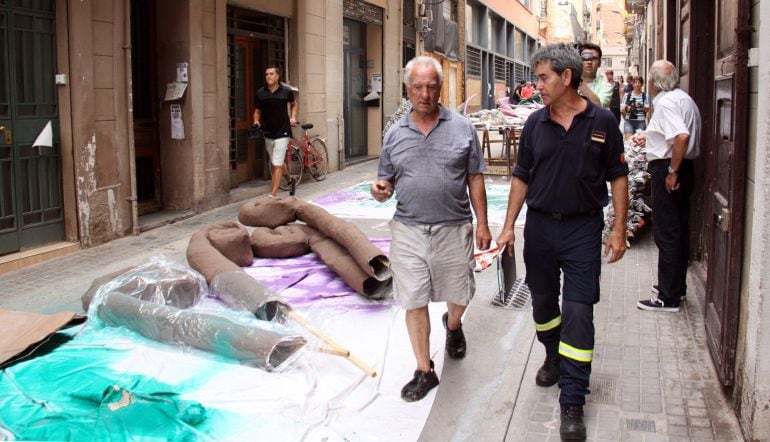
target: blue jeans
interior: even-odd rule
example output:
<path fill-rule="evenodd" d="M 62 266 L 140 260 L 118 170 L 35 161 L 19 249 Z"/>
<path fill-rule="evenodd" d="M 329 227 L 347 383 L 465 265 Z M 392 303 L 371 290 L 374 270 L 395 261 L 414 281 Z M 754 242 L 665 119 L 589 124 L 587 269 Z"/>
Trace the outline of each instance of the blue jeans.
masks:
<path fill-rule="evenodd" d="M 643 120 L 630 120 L 626 119 L 624 123 L 624 134 L 634 134 L 638 130 L 642 131 L 646 130 L 646 122 Z"/>

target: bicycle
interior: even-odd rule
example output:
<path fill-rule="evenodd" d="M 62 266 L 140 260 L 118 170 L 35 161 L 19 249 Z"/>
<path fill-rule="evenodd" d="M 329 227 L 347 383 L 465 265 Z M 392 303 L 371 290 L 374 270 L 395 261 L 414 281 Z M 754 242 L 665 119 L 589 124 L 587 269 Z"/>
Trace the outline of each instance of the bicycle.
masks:
<path fill-rule="evenodd" d="M 307 123 L 300 126 L 304 131 L 303 137 L 301 141 L 294 138 L 290 138 L 289 145 L 285 161 L 286 168 L 292 178 L 296 180 L 295 187 L 300 183 L 304 171 L 307 170 L 316 181 L 321 181 L 325 179 L 328 172 L 328 151 L 324 141 L 319 135 L 308 135 L 308 130 L 313 128 L 313 123 Z M 280 182 L 279 187 L 283 190 L 289 190 L 290 186 L 284 174 Z"/>

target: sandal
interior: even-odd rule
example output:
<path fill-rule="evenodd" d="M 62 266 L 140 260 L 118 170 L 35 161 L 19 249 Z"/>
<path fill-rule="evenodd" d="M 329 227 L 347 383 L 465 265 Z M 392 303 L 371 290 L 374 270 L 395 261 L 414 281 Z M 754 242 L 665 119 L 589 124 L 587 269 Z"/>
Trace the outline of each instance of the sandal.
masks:
<path fill-rule="evenodd" d="M 446 330 L 446 340 L 445 347 L 448 355 L 454 359 L 460 359 L 464 357 L 466 352 L 466 340 L 462 329 L 462 325 L 456 330 L 450 330 L 448 327 L 448 312 L 443 315 L 442 320 L 444 327 Z"/>
<path fill-rule="evenodd" d="M 428 371 L 415 370 L 413 379 L 402 388 L 401 397 L 404 401 L 411 402 L 420 400 L 426 396 L 428 392 L 439 384 L 439 380 L 434 370 L 434 364 L 432 360 L 430 362 L 430 370 Z"/>

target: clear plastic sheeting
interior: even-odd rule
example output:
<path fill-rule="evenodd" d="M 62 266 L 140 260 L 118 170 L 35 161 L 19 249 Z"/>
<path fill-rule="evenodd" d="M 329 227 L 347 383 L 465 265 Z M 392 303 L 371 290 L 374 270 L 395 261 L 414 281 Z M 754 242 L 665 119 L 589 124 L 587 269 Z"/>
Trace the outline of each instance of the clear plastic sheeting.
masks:
<path fill-rule="evenodd" d="M 244 272 L 226 272 L 218 274 L 213 280 L 211 284 L 212 293 L 234 310 L 244 310 L 254 314 L 259 319 L 267 321 L 277 320 L 282 323 L 282 313 L 290 309 L 289 305 L 266 287 Z"/>
<path fill-rule="evenodd" d="M 234 359 L 244 364 L 271 371 L 295 358 L 298 350 L 305 345 L 306 339 L 288 328 L 277 324 L 255 319 L 242 323 L 217 315 L 198 311 L 184 310 L 169 306 L 143 301 L 123 293 L 111 292 L 97 294 L 91 304 L 88 317 L 101 319 L 103 325 L 125 327 L 153 340 L 203 350 Z"/>
<path fill-rule="evenodd" d="M 206 281 L 201 274 L 189 267 L 175 262 L 164 256 L 160 255 L 150 258 L 149 262 L 128 270 L 98 287 L 94 294 L 116 292 L 156 304 L 173 306 L 182 309 L 190 308 L 198 303 L 208 292 L 208 287 Z M 92 302 L 88 293 L 83 300 L 84 310 L 88 310 L 88 305 Z"/>
<path fill-rule="evenodd" d="M 199 349 L 233 359 L 241 363 L 271 371 L 285 364 L 296 357 L 297 351 L 305 345 L 306 339 L 285 326 L 258 320 L 251 316 L 224 309 L 205 311 L 194 309 L 208 293 L 208 287 L 203 276 L 194 270 L 162 256 L 155 256 L 147 263 L 126 271 L 96 288 L 92 299 L 84 299 L 83 304 L 88 307 L 90 323 L 99 326 L 125 327 L 149 339 L 183 347 Z M 244 274 L 250 280 L 252 289 L 263 289 L 258 283 Z M 90 298 L 91 289 L 84 297 Z M 274 314 L 275 308 L 269 311 Z"/>

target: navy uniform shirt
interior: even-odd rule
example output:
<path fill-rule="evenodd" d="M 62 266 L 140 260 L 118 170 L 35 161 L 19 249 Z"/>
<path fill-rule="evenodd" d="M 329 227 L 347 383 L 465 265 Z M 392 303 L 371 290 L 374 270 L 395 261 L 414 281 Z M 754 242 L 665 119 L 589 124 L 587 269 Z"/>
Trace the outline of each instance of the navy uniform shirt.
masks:
<path fill-rule="evenodd" d="M 291 137 L 291 128 L 287 106 L 288 103 L 293 103 L 295 99 L 292 89 L 281 84 L 273 93 L 265 87 L 260 88 L 257 92 L 255 98 L 255 107 L 260 110 L 260 119 L 261 126 L 266 138 L 274 139 L 287 137 Z"/>
<path fill-rule="evenodd" d="M 628 167 L 624 159 L 624 143 L 617 122 L 611 112 L 587 101 L 588 105 L 585 110 L 574 117 L 570 128 L 566 130 L 550 118 L 550 107 L 545 107 L 531 114 L 526 123 L 520 139 L 518 158 L 513 174 L 528 184 L 526 204 L 530 207 L 539 211 L 567 214 L 581 213 L 603 208 L 609 201 L 606 182 L 628 174 Z"/>

